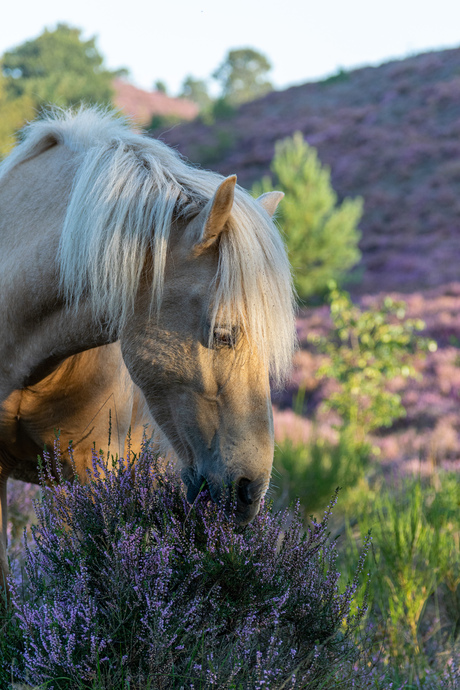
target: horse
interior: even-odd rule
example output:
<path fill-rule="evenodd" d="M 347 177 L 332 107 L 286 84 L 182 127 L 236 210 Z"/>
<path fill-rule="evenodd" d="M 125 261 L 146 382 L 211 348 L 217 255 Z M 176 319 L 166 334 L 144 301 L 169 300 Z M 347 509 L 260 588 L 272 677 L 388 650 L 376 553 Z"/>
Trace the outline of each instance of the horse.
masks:
<path fill-rule="evenodd" d="M 213 502 L 231 489 L 236 497 L 236 521 L 243 526 L 254 518 L 269 484 L 275 445 L 269 383 L 280 384 L 288 374 L 296 344 L 292 279 L 284 242 L 272 217 L 283 194 L 273 191 L 256 199 L 236 184 L 236 175 L 226 177 L 195 167 L 162 142 L 132 130 L 128 122 L 112 111 L 83 107 L 76 111 L 53 111 L 26 126 L 21 141 L 0 166 L 0 508 L 0 579 L 6 575 L 7 477 L 37 482 L 36 458 L 46 444 L 51 445 L 58 428 L 63 449 L 72 442 L 77 473 L 84 481 L 92 445 L 106 437 L 110 412 L 120 455 L 130 426 L 138 437 L 146 421 L 152 422 L 177 457 L 188 502 L 193 503 L 205 482 Z"/>

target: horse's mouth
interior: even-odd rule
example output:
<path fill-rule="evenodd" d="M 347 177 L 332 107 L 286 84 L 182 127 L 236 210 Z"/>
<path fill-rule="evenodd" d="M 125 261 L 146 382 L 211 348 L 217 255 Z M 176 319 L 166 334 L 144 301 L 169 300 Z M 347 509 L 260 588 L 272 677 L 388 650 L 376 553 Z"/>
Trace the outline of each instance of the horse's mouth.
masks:
<path fill-rule="evenodd" d="M 221 489 L 212 486 L 204 476 L 197 473 L 191 468 L 187 468 L 181 471 L 181 476 L 187 490 L 186 496 L 187 500 L 190 504 L 193 504 L 202 492 L 208 494 L 209 498 L 215 503 L 217 503 L 221 500 L 222 494 Z"/>
<path fill-rule="evenodd" d="M 225 508 L 228 513 L 233 515 L 236 524 L 243 526 L 252 521 L 258 512 L 260 503 L 259 499 L 253 501 L 248 499 L 245 495 L 245 483 L 237 486 L 233 485 L 227 486 L 225 492 Z M 217 503 L 223 499 L 222 490 L 225 487 L 217 487 L 210 484 L 205 477 L 197 473 L 191 468 L 186 468 L 181 471 L 181 476 L 187 490 L 186 496 L 188 503 L 193 504 L 199 496 L 201 492 L 206 492 L 214 503 Z"/>
<path fill-rule="evenodd" d="M 195 502 L 202 490 L 204 490 L 207 486 L 207 481 L 203 476 L 194 471 L 192 467 L 187 467 L 181 470 L 181 478 L 187 490 L 186 495 L 187 500 L 191 505 Z M 210 497 L 214 500 L 212 496 Z"/>

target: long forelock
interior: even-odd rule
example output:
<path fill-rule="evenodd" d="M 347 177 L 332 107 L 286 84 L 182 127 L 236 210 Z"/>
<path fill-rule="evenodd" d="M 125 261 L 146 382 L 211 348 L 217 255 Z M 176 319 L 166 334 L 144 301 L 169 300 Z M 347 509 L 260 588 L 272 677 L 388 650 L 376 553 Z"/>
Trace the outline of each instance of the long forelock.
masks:
<path fill-rule="evenodd" d="M 157 311 L 161 305 L 166 258 L 171 224 L 179 217 L 185 222 L 193 217 L 212 197 L 223 176 L 188 165 L 176 152 L 159 141 L 131 131 L 126 122 L 110 112 L 92 108 L 76 111 L 55 111 L 47 117 L 28 126 L 22 142 L 0 167 L 0 177 L 15 165 L 45 150 L 55 143 L 62 143 L 81 157 L 61 237 L 58 257 L 62 290 L 70 306 L 89 296 L 95 313 L 106 320 L 113 329 L 121 327 L 132 311 L 142 271 L 148 254 L 153 255 L 152 308 Z M 294 323 L 294 302 L 290 268 L 282 239 L 273 221 L 257 201 L 237 186 L 232 214 L 227 231 L 221 235 L 218 267 L 211 291 L 211 327 L 221 321 L 237 319 L 269 365 L 273 381 L 280 382 L 289 372 L 296 343 Z"/>
<path fill-rule="evenodd" d="M 274 382 L 281 383 L 289 372 L 296 343 L 293 294 L 290 267 L 281 236 L 268 215 L 253 198 L 244 191 L 238 188 L 228 231 L 223 233 L 220 241 L 218 270 L 214 280 L 212 321 L 233 322 L 235 318 L 243 327 L 251 343 L 255 344 L 263 358 L 268 360 L 271 375 Z"/>

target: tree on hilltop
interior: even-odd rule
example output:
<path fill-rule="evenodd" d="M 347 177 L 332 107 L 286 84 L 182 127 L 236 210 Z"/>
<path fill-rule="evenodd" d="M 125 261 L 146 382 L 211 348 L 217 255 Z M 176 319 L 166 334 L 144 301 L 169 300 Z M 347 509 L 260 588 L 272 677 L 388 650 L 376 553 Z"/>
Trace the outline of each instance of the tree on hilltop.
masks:
<path fill-rule="evenodd" d="M 261 97 L 273 89 L 272 84 L 265 77 L 272 67 L 266 56 L 252 48 L 243 48 L 229 51 L 225 59 L 212 76 L 221 86 L 221 97 L 233 105 L 237 105 Z"/>
<path fill-rule="evenodd" d="M 59 23 L 54 31 L 46 29 L 37 38 L 29 40 L 4 54 L 2 60 L 2 69 L 6 82 L 6 89 L 9 101 L 25 96 L 33 100 L 36 108 L 46 104 L 56 104 L 63 107 L 84 103 L 110 104 L 112 96 L 112 82 L 115 76 L 119 75 L 121 71 L 110 71 L 104 65 L 104 60 L 97 48 L 95 38 L 82 40 L 82 30 Z"/>
<path fill-rule="evenodd" d="M 166 95 L 168 94 L 168 89 L 165 81 L 164 81 L 160 79 L 154 82 L 154 90 L 158 92 L 162 93 Z"/>
<path fill-rule="evenodd" d="M 188 75 L 183 81 L 179 97 L 186 98 L 196 103 L 199 107 L 201 111 L 204 111 L 211 107 L 212 101 L 211 97 L 209 94 L 207 85 L 205 80 L 195 78 L 191 75 Z"/>

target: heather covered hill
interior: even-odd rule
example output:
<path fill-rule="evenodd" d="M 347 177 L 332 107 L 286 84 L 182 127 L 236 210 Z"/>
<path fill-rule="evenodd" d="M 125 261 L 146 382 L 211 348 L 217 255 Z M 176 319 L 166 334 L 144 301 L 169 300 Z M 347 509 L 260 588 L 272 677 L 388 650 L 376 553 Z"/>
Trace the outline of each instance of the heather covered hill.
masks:
<path fill-rule="evenodd" d="M 318 151 L 321 161 L 331 167 L 333 184 L 340 197 L 361 195 L 365 200 L 364 215 L 361 224 L 362 280 L 354 289 L 364 294 L 392 290 L 407 292 L 441 285 L 460 279 L 460 48 L 423 54 L 375 67 L 368 67 L 349 72 L 341 72 L 327 80 L 291 88 L 243 105 L 233 114 L 210 125 L 197 121 L 174 128 L 161 134 L 161 138 L 195 162 L 227 174 L 236 172 L 242 185 L 248 187 L 257 179 L 269 172 L 275 142 L 299 130 Z"/>

